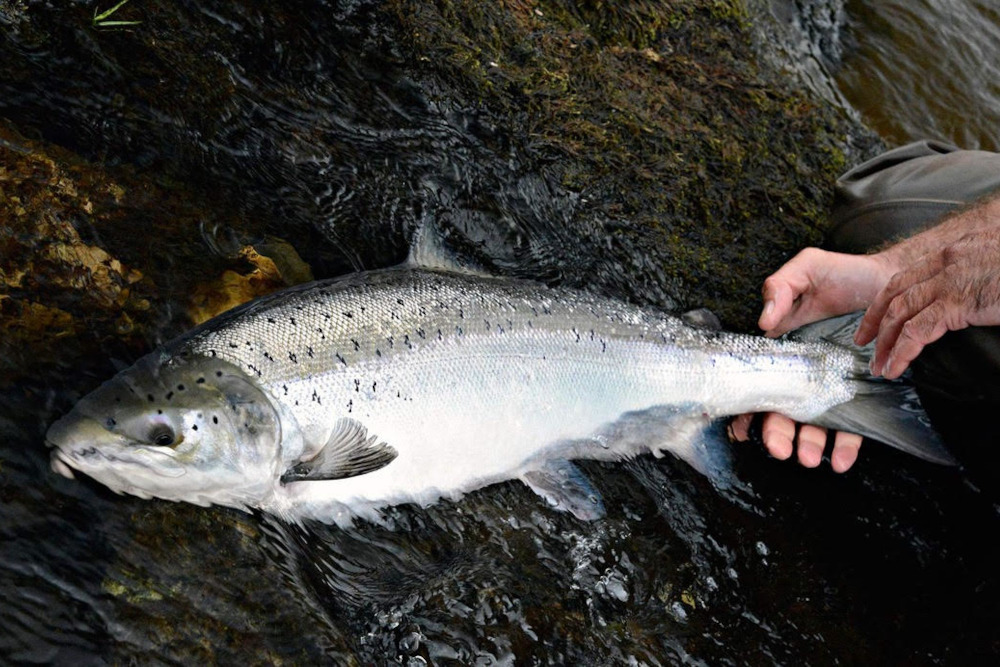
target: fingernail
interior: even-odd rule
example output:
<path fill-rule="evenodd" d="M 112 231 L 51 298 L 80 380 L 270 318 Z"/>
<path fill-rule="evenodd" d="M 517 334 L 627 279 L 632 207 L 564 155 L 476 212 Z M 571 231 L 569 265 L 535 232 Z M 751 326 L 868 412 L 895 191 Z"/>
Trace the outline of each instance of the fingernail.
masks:
<path fill-rule="evenodd" d="M 894 352 L 890 352 L 888 359 L 882 369 L 882 375 L 885 376 L 888 374 L 893 365 L 894 359 Z"/>
<path fill-rule="evenodd" d="M 763 325 L 770 316 L 774 309 L 774 302 L 770 300 L 765 301 L 762 313 L 759 319 L 759 322 L 762 326 L 764 329 Z"/>

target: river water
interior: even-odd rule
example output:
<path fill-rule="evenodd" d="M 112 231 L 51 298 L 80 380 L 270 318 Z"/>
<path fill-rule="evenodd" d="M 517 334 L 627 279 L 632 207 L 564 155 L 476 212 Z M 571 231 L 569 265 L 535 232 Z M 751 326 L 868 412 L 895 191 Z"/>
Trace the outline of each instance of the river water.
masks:
<path fill-rule="evenodd" d="M 860 111 L 865 122 L 894 145 L 925 138 L 944 140 L 962 148 L 993 150 L 1000 148 L 1000 61 L 997 57 L 1000 40 L 1000 8 L 995 2 L 963 0 L 850 0 L 846 6 L 846 45 L 843 66 L 836 71 L 836 83 L 852 105 Z"/>
<path fill-rule="evenodd" d="M 997 660 L 1000 581 L 996 574 L 998 513 L 993 503 L 956 473 L 869 446 L 857 470 L 844 477 L 769 460 L 749 446 L 732 452 L 737 486 L 722 492 L 677 461 L 642 459 L 619 465 L 582 464 L 606 500 L 608 518 L 588 524 L 550 510 L 517 483 L 496 485 L 456 502 L 391 511 L 392 528 L 362 524 L 349 530 L 315 524 L 294 528 L 264 516 L 115 496 L 97 484 L 52 475 L 42 442 L 46 426 L 75 399 L 112 371 L 112 361 L 82 359 L 55 375 L 26 379 L 0 396 L 0 660 L 12 663 L 77 664 L 305 663 L 404 664 L 969 664 Z M 172 161 L 208 162 L 216 179 L 247 168 L 260 196 L 281 196 L 289 218 L 315 213 L 336 233 L 338 216 L 365 216 L 376 235 L 420 220 L 430 200 L 407 188 L 417 174 L 429 173 L 427 190 L 444 199 L 490 189 L 501 194 L 481 209 L 539 210 L 556 225 L 579 201 L 549 201 L 550 184 L 509 157 L 516 188 L 479 163 L 496 134 L 470 117 L 435 115 L 434 103 L 377 68 L 335 69 L 340 48 L 380 55 L 379 29 L 307 14 L 311 3 L 299 3 L 284 24 L 263 25 L 253 16 L 211 16 L 233 43 L 245 44 L 244 59 L 267 84 L 246 107 L 227 107 L 240 121 L 219 144 L 199 141 L 220 118 L 190 119 L 170 108 L 124 109 L 101 86 L 126 73 L 62 61 L 52 44 L 40 39 L 20 53 L 40 69 L 79 68 L 75 91 L 27 81 L 5 85 L 0 110 L 28 125 L 39 99 L 49 106 L 48 137 L 97 155 L 102 141 L 119 148 L 107 158 L 154 170 Z M 833 97 L 847 99 L 892 144 L 932 134 L 968 146 L 995 147 L 999 97 L 995 78 L 998 17 L 984 2 L 789 2 L 783 17 L 809 26 L 813 81 Z M 309 257 L 327 272 L 390 263 L 406 252 L 391 241 L 344 243 L 349 252 Z M 173 128 L 179 154 L 163 154 L 162 144 L 133 145 L 107 114 L 132 124 Z M 250 33 L 280 46 L 280 33 L 315 27 L 318 56 L 259 51 Z M 322 125 L 325 152 L 314 149 L 316 137 L 292 132 L 278 149 L 267 143 L 269 129 Z M 283 107 L 281 86 L 305 90 L 314 106 Z M 504 235 L 479 239 L 502 261 L 514 244 Z M 610 281 L 615 268 L 581 264 L 574 270 Z M 330 158 L 363 144 L 368 162 Z M 430 150 L 447 156 L 449 169 L 424 164 Z M 154 89 L 164 82 L 147 77 L 129 85 Z M 384 205 L 359 211 L 352 202 L 374 200 Z M 177 323 L 164 323 L 160 336 L 177 334 Z"/>

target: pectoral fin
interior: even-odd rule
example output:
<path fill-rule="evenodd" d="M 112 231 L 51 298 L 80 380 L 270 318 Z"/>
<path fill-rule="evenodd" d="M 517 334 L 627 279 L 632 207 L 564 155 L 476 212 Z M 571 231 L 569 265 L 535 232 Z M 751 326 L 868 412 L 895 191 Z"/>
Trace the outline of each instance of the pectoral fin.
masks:
<path fill-rule="evenodd" d="M 396 450 L 373 435 L 369 436 L 366 428 L 358 421 L 342 417 L 337 422 L 329 436 L 326 444 L 311 458 L 293 465 L 281 477 L 281 483 L 341 479 L 365 474 L 384 467 L 394 460 L 398 454 Z"/>
<path fill-rule="evenodd" d="M 522 481 L 554 508 L 572 513 L 577 518 L 588 521 L 602 518 L 606 513 L 600 494 L 578 468 L 567 460 L 550 460 L 541 463 L 539 467 L 530 469 L 521 475 Z"/>

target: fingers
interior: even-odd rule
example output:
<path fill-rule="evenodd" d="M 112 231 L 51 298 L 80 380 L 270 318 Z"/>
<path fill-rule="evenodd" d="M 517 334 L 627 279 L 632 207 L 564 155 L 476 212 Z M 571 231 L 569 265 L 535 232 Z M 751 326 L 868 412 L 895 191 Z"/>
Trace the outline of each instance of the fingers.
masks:
<path fill-rule="evenodd" d="M 794 449 L 794 442 L 796 425 L 794 421 L 778 413 L 767 413 L 764 418 L 761 431 L 763 440 L 771 456 L 780 460 L 786 460 L 791 456 Z"/>
<path fill-rule="evenodd" d="M 821 464 L 828 437 L 826 429 L 808 424 L 798 425 L 792 419 L 777 413 L 766 413 L 763 418 L 761 428 L 761 437 L 770 455 L 778 460 L 788 460 L 797 449 L 797 457 L 800 464 L 808 468 L 816 468 Z M 831 467 L 835 472 L 842 473 L 851 468 L 857 460 L 863 436 L 845 432 L 835 432 L 834 437 L 834 445 L 831 454 Z M 750 426 L 756 414 L 743 414 L 734 418 L 729 425 L 731 438 L 736 441 L 747 441 L 750 437 Z"/>
<path fill-rule="evenodd" d="M 894 379 L 900 376 L 926 345 L 942 337 L 949 329 L 944 306 L 940 302 L 936 302 L 914 316 L 901 327 L 897 339 L 886 342 L 885 346 L 891 345 L 880 372 L 886 379 Z"/>
<path fill-rule="evenodd" d="M 870 367 L 873 375 L 882 375 L 888 379 L 899 377 L 926 346 L 941 337 L 949 330 L 966 326 L 962 314 L 949 298 L 951 293 L 940 261 L 928 261 L 919 266 L 896 274 L 879 294 L 866 313 L 855 336 L 857 344 L 865 344 L 875 339 L 875 348 Z"/>
<path fill-rule="evenodd" d="M 863 440 L 862 436 L 845 432 L 837 432 L 835 436 L 834 448 L 831 457 L 831 468 L 838 473 L 843 473 L 850 469 L 857 460 L 860 448 Z"/>
<path fill-rule="evenodd" d="M 776 274 L 765 280 L 763 290 L 764 304 L 761 316 L 758 321 L 758 326 L 769 335 L 774 336 L 780 335 L 789 329 L 778 325 L 792 314 L 797 296 L 801 294 L 801 290 L 797 289 L 783 276 Z"/>
<path fill-rule="evenodd" d="M 805 467 L 812 468 L 818 467 L 822 460 L 822 456 L 826 445 L 827 435 L 826 429 L 812 425 L 804 424 L 799 427 L 798 442 L 798 459 L 800 464 Z"/>
<path fill-rule="evenodd" d="M 941 271 L 942 265 L 940 260 L 932 258 L 897 273 L 893 275 L 883 288 L 877 294 L 868 308 L 855 335 L 855 342 L 861 346 L 873 341 L 880 332 L 880 325 L 893 303 L 902 293 L 906 292 L 916 285 L 923 283 Z"/>
<path fill-rule="evenodd" d="M 776 337 L 798 326 L 793 317 L 801 304 L 800 298 L 810 290 L 817 274 L 825 271 L 825 264 L 833 254 L 814 248 L 806 248 L 798 253 L 764 281 L 763 288 L 764 307 L 758 322 L 759 327 L 769 336 Z"/>
<path fill-rule="evenodd" d="M 749 439 L 749 433 L 750 425 L 755 415 L 751 413 L 747 413 L 739 415 L 732 420 L 729 425 L 730 436 L 732 440 L 743 442 Z"/>

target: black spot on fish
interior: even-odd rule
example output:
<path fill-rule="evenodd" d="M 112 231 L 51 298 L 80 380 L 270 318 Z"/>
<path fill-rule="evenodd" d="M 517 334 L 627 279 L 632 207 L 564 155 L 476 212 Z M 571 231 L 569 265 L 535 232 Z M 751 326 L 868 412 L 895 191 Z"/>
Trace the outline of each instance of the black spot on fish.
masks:
<path fill-rule="evenodd" d="M 403 299 L 399 298 L 397 298 L 397 304 L 401 306 L 405 305 Z"/>
<path fill-rule="evenodd" d="M 271 317 L 267 317 L 267 322 L 271 324 L 275 324 L 276 323 L 275 319 Z"/>
<path fill-rule="evenodd" d="M 197 423 L 192 425 L 192 430 L 197 431 L 198 429 Z"/>
<path fill-rule="evenodd" d="M 376 391 L 377 381 L 372 383 L 372 392 L 374 393 Z"/>
<path fill-rule="evenodd" d="M 313 350 L 311 346 L 307 346 L 307 355 L 309 358 L 313 358 L 314 354 Z"/>
<path fill-rule="evenodd" d="M 214 425 L 219 423 L 218 420 L 217 416 L 213 415 L 212 420 Z"/>
<path fill-rule="evenodd" d="M 174 392 L 173 391 L 169 391 L 166 395 L 165 398 L 167 401 L 171 400 L 174 394 Z"/>
<path fill-rule="evenodd" d="M 353 410 L 353 399 L 350 399 L 347 405 L 347 409 L 350 414 Z"/>
<path fill-rule="evenodd" d="M 352 338 L 353 339 L 350 339 L 352 344 L 353 344 L 355 351 L 359 351 L 360 350 L 360 346 L 358 341 Z"/>
<path fill-rule="evenodd" d="M 297 363 L 297 356 L 294 352 L 289 352 L 289 358 L 293 363 Z"/>
<path fill-rule="evenodd" d="M 209 350 L 209 351 L 212 357 L 216 357 L 217 355 L 217 354 L 216 350 L 212 349 Z"/>
<path fill-rule="evenodd" d="M 152 394 L 148 394 L 147 397 L 148 401 L 150 402 L 154 402 L 155 400 L 154 396 Z"/>
<path fill-rule="evenodd" d="M 183 391 L 185 390 L 185 386 L 182 384 L 178 384 L 177 386 L 177 390 L 179 391 Z"/>
<path fill-rule="evenodd" d="M 394 346 L 394 341 L 392 336 L 388 336 L 386 339 L 389 344 L 390 348 L 393 348 Z"/>
<path fill-rule="evenodd" d="M 346 318 L 351 319 L 353 318 L 353 313 L 350 311 L 343 311 L 343 313 L 342 313 Z"/>
<path fill-rule="evenodd" d="M 274 362 L 275 361 L 272 355 L 268 352 L 264 352 L 263 355 L 266 359 L 272 362 Z"/>
<path fill-rule="evenodd" d="M 360 390 L 360 380 L 358 379 L 354 379 L 355 392 L 359 392 Z"/>
<path fill-rule="evenodd" d="M 424 330 L 422 328 L 418 328 L 416 332 L 417 334 L 421 339 L 425 339 L 426 337 Z"/>
<path fill-rule="evenodd" d="M 116 424 L 117 423 L 115 419 L 111 417 L 108 417 L 106 421 L 106 426 L 108 430 L 113 429 Z"/>
<path fill-rule="evenodd" d="M 287 396 L 288 393 L 288 389 L 287 385 L 282 385 L 283 390 L 283 394 Z"/>
<path fill-rule="evenodd" d="M 382 355 L 382 354 L 379 348 L 376 348 L 375 352 L 377 357 L 381 357 Z"/>
<path fill-rule="evenodd" d="M 344 358 L 338 351 L 336 354 L 335 352 L 335 356 L 338 360 L 341 363 L 345 366 L 347 366 L 346 360 Z"/>
<path fill-rule="evenodd" d="M 414 349 L 411 343 L 408 335 L 404 335 L 404 342 L 406 346 L 410 349 Z"/>
<path fill-rule="evenodd" d="M 199 377 L 196 381 L 197 384 L 204 384 L 206 381 L 207 380 L 203 377 Z"/>
<path fill-rule="evenodd" d="M 161 415 L 163 414 L 163 410 L 162 409 L 158 409 L 157 412 L 157 414 Z"/>
<path fill-rule="evenodd" d="M 293 326 L 297 326 L 297 322 L 295 318 L 293 317 L 290 318 L 290 322 Z"/>
<path fill-rule="evenodd" d="M 231 348 L 234 348 L 232 349 L 238 348 L 238 345 L 234 343 L 231 342 L 227 345 Z"/>
<path fill-rule="evenodd" d="M 217 369 L 216 374 L 217 377 L 222 377 L 223 374 L 222 371 L 218 371 Z"/>
<path fill-rule="evenodd" d="M 321 404 L 321 400 L 319 395 L 315 389 L 312 394 L 312 400 L 318 404 Z"/>

